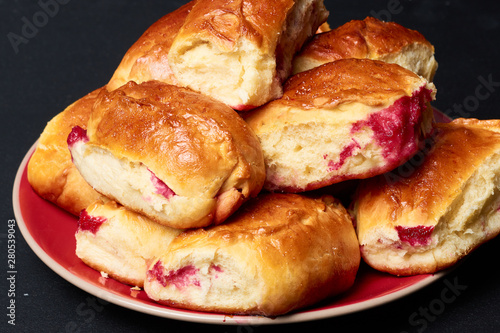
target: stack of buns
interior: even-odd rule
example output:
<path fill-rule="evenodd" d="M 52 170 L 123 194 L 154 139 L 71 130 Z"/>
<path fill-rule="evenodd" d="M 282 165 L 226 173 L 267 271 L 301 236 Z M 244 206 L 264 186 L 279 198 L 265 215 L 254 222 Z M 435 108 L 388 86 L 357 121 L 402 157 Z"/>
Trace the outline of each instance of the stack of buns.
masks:
<path fill-rule="evenodd" d="M 28 166 L 28 179 L 36 193 L 78 217 L 76 255 L 89 266 L 123 283 L 144 288 L 151 300 L 179 308 L 235 314 L 278 316 L 350 290 L 355 280 L 362 259 L 375 269 L 398 275 L 430 273 L 449 266 L 500 231 L 498 209 L 500 126 L 497 121 L 457 120 L 450 124 L 435 124 L 431 104 L 437 93 L 432 81 L 437 67 L 432 44 L 416 31 L 372 18 L 350 22 L 331 31 L 327 23 L 328 12 L 321 0 L 282 0 L 271 3 L 261 0 L 218 1 L 194 0 L 156 21 L 128 50 L 108 84 L 75 102 L 48 123 Z M 329 192 L 330 186 L 354 179 L 359 188 L 352 200 L 352 213 Z M 417 156 L 426 161 L 411 175 L 387 177 Z M 471 149 L 463 152 L 462 141 Z"/>

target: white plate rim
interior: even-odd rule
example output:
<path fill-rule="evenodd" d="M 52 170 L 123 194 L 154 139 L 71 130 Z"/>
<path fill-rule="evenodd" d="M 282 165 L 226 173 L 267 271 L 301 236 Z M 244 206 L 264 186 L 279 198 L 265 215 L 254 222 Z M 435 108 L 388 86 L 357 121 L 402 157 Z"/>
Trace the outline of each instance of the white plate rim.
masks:
<path fill-rule="evenodd" d="M 23 237 L 32 250 L 48 267 L 65 280 L 82 290 L 101 299 L 119 306 L 147 314 L 170 319 L 207 324 L 232 325 L 257 325 L 286 324 L 331 318 L 362 311 L 391 302 L 411 294 L 427 286 L 440 279 L 447 274 L 448 270 L 438 272 L 412 285 L 397 291 L 381 296 L 356 303 L 338 307 L 317 310 L 313 309 L 272 318 L 257 316 L 228 315 L 211 313 L 191 313 L 187 311 L 164 307 L 159 307 L 136 302 L 111 292 L 104 287 L 98 287 L 82 279 L 69 271 L 63 266 L 58 263 L 42 249 L 30 233 L 22 216 L 19 199 L 20 184 L 22 176 L 32 154 L 36 148 L 38 141 L 36 141 L 27 152 L 18 168 L 14 182 L 12 198 L 14 214 L 16 219 L 16 223 Z"/>

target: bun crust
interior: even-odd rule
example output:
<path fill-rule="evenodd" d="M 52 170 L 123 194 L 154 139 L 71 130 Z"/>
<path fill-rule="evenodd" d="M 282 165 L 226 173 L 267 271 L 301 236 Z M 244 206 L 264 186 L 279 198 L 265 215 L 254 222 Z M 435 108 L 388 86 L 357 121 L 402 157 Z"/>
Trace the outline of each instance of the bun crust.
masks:
<path fill-rule="evenodd" d="M 348 58 L 365 58 L 399 64 L 425 78 L 429 81 L 433 79 L 438 65 L 434 57 L 434 47 L 422 34 L 417 31 L 406 28 L 394 22 L 384 22 L 372 17 L 368 17 L 363 20 L 353 20 L 333 30 L 317 35 L 308 43 L 304 47 L 294 60 L 294 74 L 311 69 L 327 62 Z"/>
<path fill-rule="evenodd" d="M 104 88 L 100 88 L 83 97 L 69 106 L 50 121 L 44 129 L 38 141 L 36 149 L 30 160 L 27 168 L 28 180 L 35 192 L 40 196 L 74 215 L 79 215 L 80 211 L 101 197 L 82 177 L 72 162 L 70 153 L 67 146 L 66 139 L 74 126 L 86 127 L 94 103 L 99 93 Z"/>
<path fill-rule="evenodd" d="M 321 0 L 301 0 L 297 1 L 287 0 L 273 1 L 257 0 L 219 1 L 200 0 L 195 3 L 184 24 L 173 41 L 168 57 L 171 68 L 180 84 L 201 92 L 225 103 L 235 109 L 243 111 L 263 104 L 272 99 L 280 97 L 282 92 L 281 83 L 290 75 L 292 58 L 300 49 L 305 41 L 312 36 L 326 19 L 328 14 Z"/>
<path fill-rule="evenodd" d="M 85 209 L 80 215 L 79 226 L 76 235 L 76 254 L 84 263 L 98 271 L 108 274 L 108 276 L 128 285 L 143 287 L 144 281 L 146 277 L 147 263 L 152 261 L 161 254 L 174 238 L 181 233 L 181 230 L 165 227 L 150 220 L 145 217 L 130 211 L 113 201 L 105 201 L 98 200 Z M 92 229 L 97 223 L 101 223 L 97 228 Z"/>
<path fill-rule="evenodd" d="M 417 75 L 397 65 L 366 59 L 351 59 L 335 61 L 291 77 L 286 83 L 283 97 L 251 112 L 244 118 L 260 139 L 264 154 L 267 172 L 266 189 L 293 192 L 315 189 L 349 179 L 361 179 L 380 174 L 400 165 L 417 152 L 419 144 L 431 130 L 433 117 L 429 103 L 435 97 L 435 87 Z"/>
<path fill-rule="evenodd" d="M 70 145 L 75 163 L 87 181 L 98 190 L 131 209 L 141 212 L 157 222 L 176 228 L 186 228 L 206 226 L 212 223 L 220 223 L 247 199 L 256 195 L 261 190 L 265 175 L 265 170 L 261 148 L 256 136 L 238 114 L 223 104 L 190 90 L 153 81 L 138 85 L 131 82 L 115 91 L 102 93 L 95 105 L 93 113 L 89 121 L 87 135 L 89 141 L 81 140 L 76 144 Z M 108 165 L 107 169 L 101 167 L 95 158 L 106 158 L 101 164 Z M 116 177 L 122 179 L 112 183 L 105 177 Z M 166 207 L 177 208 L 169 214 Z M 175 204 L 179 200 L 188 200 L 183 204 Z"/>
<path fill-rule="evenodd" d="M 264 194 L 247 203 L 223 225 L 205 229 L 192 230 L 182 233 L 149 269 L 145 287 L 148 296 L 162 303 L 177 307 L 206 311 L 276 316 L 312 304 L 322 299 L 341 293 L 352 286 L 360 263 L 359 247 L 349 215 L 339 202 L 328 196 L 314 199 L 292 194 Z"/>
<path fill-rule="evenodd" d="M 183 24 L 194 3 L 194 0 L 161 18 L 145 31 L 143 35 L 134 43 L 126 53 L 106 87 L 110 91 L 115 90 L 130 81 L 140 83 L 152 80 L 156 80 L 170 84 L 178 84 L 170 68 L 167 57 L 173 40 Z"/>
<path fill-rule="evenodd" d="M 481 121 L 476 119 L 458 119 L 448 124 L 437 124 L 432 139 L 434 144 L 418 159 L 423 162 L 410 173 L 404 176 L 394 172 L 360 182 L 354 208 L 357 222 L 357 232 L 365 261 L 376 269 L 399 275 L 408 275 L 430 273 L 449 267 L 468 254 L 476 247 L 500 233 L 500 217 L 498 209 L 500 205 L 500 197 L 497 192 L 500 169 L 500 120 Z"/>

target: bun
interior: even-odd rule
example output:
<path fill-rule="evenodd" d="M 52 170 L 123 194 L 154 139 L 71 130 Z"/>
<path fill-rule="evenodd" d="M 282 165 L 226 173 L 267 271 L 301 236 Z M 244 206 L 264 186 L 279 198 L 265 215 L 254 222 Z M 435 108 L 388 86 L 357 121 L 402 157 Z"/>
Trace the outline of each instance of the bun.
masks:
<path fill-rule="evenodd" d="M 321 0 L 283 0 L 270 2 L 265 0 L 239 0 L 230 2 L 218 0 L 199 0 L 194 4 L 183 25 L 172 43 L 168 57 L 170 66 L 180 84 L 207 95 L 225 103 L 235 109 L 243 111 L 256 107 L 282 95 L 282 82 L 290 75 L 292 58 L 300 49 L 305 41 L 313 35 L 321 24 L 326 21 L 328 14 Z"/>
<path fill-rule="evenodd" d="M 364 260 L 376 269 L 398 275 L 407 275 L 433 273 L 451 266 L 481 244 L 499 234 L 500 230 L 500 197 L 498 193 L 500 170 L 500 120 L 457 119 L 448 124 L 437 124 L 432 139 L 434 145 L 429 145 L 419 158 L 420 164 L 411 174 L 399 175 L 395 172 L 360 182 L 354 208 L 357 222 L 357 231 Z"/>
<path fill-rule="evenodd" d="M 85 128 L 91 112 L 92 106 L 96 99 L 98 94 L 103 88 L 100 88 L 83 97 L 69 106 L 63 111 L 50 120 L 44 129 L 38 141 L 37 146 L 28 164 L 27 171 L 28 180 L 35 192 L 41 197 L 53 203 L 74 215 L 78 216 L 80 211 L 102 196 L 92 189 L 82 177 L 71 161 L 71 156 L 67 146 L 66 139 L 74 126 Z"/>
<path fill-rule="evenodd" d="M 349 215 L 339 202 L 328 196 L 316 199 L 292 194 L 264 194 L 247 203 L 224 224 L 206 229 L 189 230 L 178 236 L 157 260 L 149 268 L 144 288 L 150 298 L 171 306 L 204 311 L 275 316 L 309 305 L 347 290 L 352 286 L 360 263 L 359 247 Z"/>
<path fill-rule="evenodd" d="M 365 58 L 397 64 L 414 72 L 428 80 L 432 81 L 438 66 L 434 56 L 434 47 L 423 35 L 414 30 L 408 29 L 394 22 L 384 22 L 372 17 L 368 17 L 363 20 L 353 20 L 333 30 L 320 34 L 315 35 L 313 39 L 305 45 L 301 53 L 296 56 L 293 63 L 293 74 L 305 71 L 328 62 L 348 58 Z"/>
<path fill-rule="evenodd" d="M 223 104 L 190 90 L 153 81 L 139 84 L 131 82 L 112 92 L 104 92 L 99 96 L 88 124 L 87 134 L 76 128 L 67 139 L 75 164 L 83 176 L 96 190 L 132 210 L 142 213 L 158 223 L 175 228 L 192 228 L 221 223 L 245 201 L 260 192 L 265 176 L 265 170 L 261 148 L 255 135 L 236 112 Z"/>
<path fill-rule="evenodd" d="M 293 76 L 286 82 L 284 96 L 249 113 L 245 118 L 247 122 L 259 138 L 264 154 L 267 176 L 265 188 L 272 191 L 301 192 L 315 189 L 350 179 L 363 179 L 388 171 L 405 162 L 418 151 L 418 146 L 432 129 L 433 113 L 429 103 L 435 97 L 435 87 L 424 79 L 398 65 L 365 59 L 341 59 Z"/>
<path fill-rule="evenodd" d="M 158 224 L 140 215 L 130 211 L 112 201 L 97 201 L 91 205 L 80 214 L 76 236 L 76 255 L 87 265 L 123 283 L 135 286 L 142 287 L 146 276 L 147 262 L 152 261 L 161 254 L 174 238 L 181 233 L 181 230 L 169 228 Z"/>
<path fill-rule="evenodd" d="M 138 83 L 155 80 L 170 84 L 178 84 L 170 68 L 167 56 L 174 38 L 182 26 L 195 1 L 191 1 L 183 6 L 161 18 L 145 31 L 143 35 L 136 41 L 126 53 L 118 67 L 107 85 L 109 91 L 115 90 L 130 81 Z"/>

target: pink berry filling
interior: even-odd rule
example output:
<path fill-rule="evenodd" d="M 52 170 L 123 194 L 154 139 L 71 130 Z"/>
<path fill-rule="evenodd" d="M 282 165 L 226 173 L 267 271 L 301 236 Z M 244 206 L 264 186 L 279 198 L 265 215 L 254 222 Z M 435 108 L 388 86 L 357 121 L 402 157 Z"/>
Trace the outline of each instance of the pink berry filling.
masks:
<path fill-rule="evenodd" d="M 212 270 L 221 273 L 219 272 L 223 272 L 222 268 L 220 266 L 212 264 L 210 267 L 210 271 L 212 271 Z"/>
<path fill-rule="evenodd" d="M 217 279 L 219 277 L 219 273 L 222 273 L 223 271 L 223 270 L 220 266 L 212 264 L 209 268 L 209 274 L 211 274 L 213 278 Z"/>
<path fill-rule="evenodd" d="M 79 217 L 78 224 L 78 230 L 81 231 L 89 231 L 94 234 L 97 232 L 102 224 L 107 221 L 107 218 L 103 217 L 89 215 L 87 211 L 86 210 L 82 210 Z"/>
<path fill-rule="evenodd" d="M 435 226 L 421 226 L 411 227 L 395 226 L 398 233 L 399 239 L 404 242 L 408 243 L 412 246 L 422 246 L 429 245 L 431 241 L 431 236 Z"/>
<path fill-rule="evenodd" d="M 87 131 L 80 127 L 80 126 L 76 126 L 72 128 L 72 130 L 68 136 L 67 141 L 68 146 L 71 147 L 77 142 L 82 141 L 85 143 L 89 141 L 89 139 L 87 135 Z"/>
<path fill-rule="evenodd" d="M 239 104 L 239 105 L 232 106 L 232 107 L 234 110 L 242 112 L 251 110 L 257 107 L 252 105 Z"/>
<path fill-rule="evenodd" d="M 389 164 L 395 167 L 408 159 L 417 151 L 420 137 L 420 131 L 423 111 L 427 107 L 426 103 L 432 100 L 430 90 L 424 87 L 415 92 L 411 97 L 405 96 L 399 99 L 392 105 L 378 112 L 371 114 L 366 120 L 360 121 L 354 124 L 351 130 L 352 133 L 356 133 L 364 127 L 368 127 L 373 131 L 375 141 L 382 149 L 382 154 Z"/>
<path fill-rule="evenodd" d="M 200 287 L 200 282 L 196 279 L 196 275 L 199 270 L 192 265 L 185 266 L 177 270 L 171 270 L 167 273 L 165 273 L 165 270 L 161 263 L 161 261 L 157 261 L 153 268 L 148 271 L 148 277 L 156 279 L 163 287 L 165 287 L 170 284 L 175 286 L 178 289 L 188 286 L 192 285 Z"/>
<path fill-rule="evenodd" d="M 328 163 L 328 172 L 331 172 L 340 169 L 344 164 L 346 160 L 354 154 L 355 149 L 357 149 L 361 148 L 359 144 L 354 140 L 352 140 L 353 142 L 344 148 L 341 152 L 339 156 L 339 161 L 335 162 L 331 160 Z M 327 155 L 323 156 L 326 157 Z"/>
<path fill-rule="evenodd" d="M 367 126 L 372 130 L 375 143 L 382 148 L 382 155 L 386 161 L 384 165 L 374 168 L 365 174 L 336 174 L 329 178 L 308 184 L 304 188 L 296 186 L 286 186 L 280 185 L 281 179 L 276 176 L 272 179 L 267 179 L 271 184 L 275 184 L 272 189 L 293 192 L 299 192 L 312 190 L 346 180 L 371 177 L 392 170 L 405 162 L 419 150 L 419 144 L 429 133 L 420 134 L 423 114 L 427 107 L 427 103 L 432 100 L 431 91 L 424 86 L 410 96 L 404 96 L 395 101 L 393 105 L 372 114 L 366 119 L 354 123 L 351 129 L 353 136 Z M 340 169 L 347 159 L 353 155 L 357 149 L 361 148 L 355 140 L 342 150 L 337 161 L 328 161 L 328 172 Z M 328 155 L 324 153 L 323 158 L 327 159 Z"/>
<path fill-rule="evenodd" d="M 174 191 L 173 191 L 161 180 L 150 170 L 148 169 L 150 171 L 151 175 L 151 180 L 153 184 L 156 189 L 156 193 L 162 195 L 166 198 L 168 199 L 175 195 Z"/>

